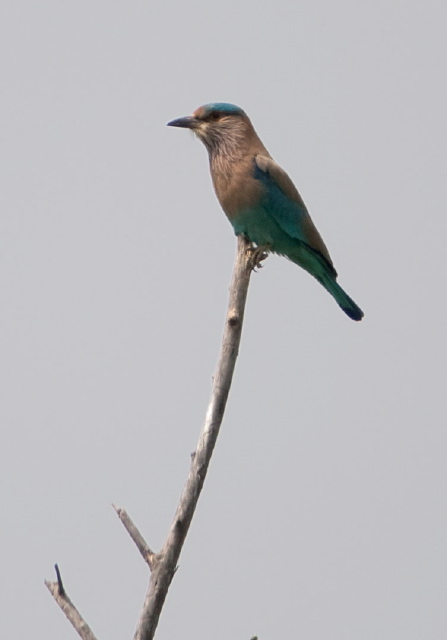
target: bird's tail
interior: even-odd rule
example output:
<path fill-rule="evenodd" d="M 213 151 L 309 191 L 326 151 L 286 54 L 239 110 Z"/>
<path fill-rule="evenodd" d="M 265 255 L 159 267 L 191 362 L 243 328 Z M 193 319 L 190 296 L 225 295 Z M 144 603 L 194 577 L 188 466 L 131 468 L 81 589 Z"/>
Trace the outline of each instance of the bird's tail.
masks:
<path fill-rule="evenodd" d="M 358 306 L 347 294 L 337 282 L 333 276 L 326 273 L 320 280 L 321 283 L 332 296 L 343 311 L 352 319 L 356 321 L 360 321 L 364 315 L 363 311 Z"/>

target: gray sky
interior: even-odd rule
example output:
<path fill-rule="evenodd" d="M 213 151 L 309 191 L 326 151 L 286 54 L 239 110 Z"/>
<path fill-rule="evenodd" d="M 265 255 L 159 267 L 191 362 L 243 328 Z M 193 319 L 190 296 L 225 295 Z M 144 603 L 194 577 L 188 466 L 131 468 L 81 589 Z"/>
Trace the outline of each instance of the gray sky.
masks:
<path fill-rule="evenodd" d="M 144 565 L 109 504 L 125 506 L 153 547 L 160 546 L 169 527 L 202 424 L 219 346 L 235 249 L 235 237 L 213 194 L 205 149 L 186 132 L 167 128 L 164 123 L 210 101 L 232 101 L 246 109 L 269 151 L 294 179 L 333 257 L 341 283 L 367 314 L 362 324 L 351 322 L 312 277 L 284 259 L 269 257 L 264 269 L 252 278 L 242 344 L 228 409 L 204 490 L 158 629 L 157 639 L 300 638 L 326 640 L 446 638 L 447 554 L 445 379 L 447 306 L 445 299 L 446 171 L 445 2 L 354 1 L 200 2 L 18 2 L 2 7 L 1 68 L 0 358 L 1 482 L 1 637 L 77 638 L 43 585 L 58 561 L 68 592 L 101 639 L 131 638 L 149 579 Z"/>

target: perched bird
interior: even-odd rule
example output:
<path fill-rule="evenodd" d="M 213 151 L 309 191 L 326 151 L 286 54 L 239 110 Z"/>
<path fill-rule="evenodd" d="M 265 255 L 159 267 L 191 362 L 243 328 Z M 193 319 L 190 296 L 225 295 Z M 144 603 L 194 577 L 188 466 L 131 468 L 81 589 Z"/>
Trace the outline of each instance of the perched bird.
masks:
<path fill-rule="evenodd" d="M 236 234 L 243 234 L 262 251 L 271 252 L 283 255 L 306 270 L 319 281 L 334 298 L 343 311 L 353 320 L 360 321 L 364 313 L 336 282 L 337 274 L 326 246 L 316 228 L 300 195 L 288 175 L 272 158 L 258 136 L 245 112 L 237 106 L 226 103 L 211 103 L 200 107 L 190 116 L 174 119 L 167 125 L 191 129 L 206 146 L 209 156 L 211 174 L 216 195 Z"/>

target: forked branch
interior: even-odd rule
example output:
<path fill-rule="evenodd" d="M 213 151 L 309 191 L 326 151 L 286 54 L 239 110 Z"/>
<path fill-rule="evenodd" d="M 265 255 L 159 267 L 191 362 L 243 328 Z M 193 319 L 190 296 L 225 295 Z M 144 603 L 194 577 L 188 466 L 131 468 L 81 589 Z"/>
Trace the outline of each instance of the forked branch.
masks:
<path fill-rule="evenodd" d="M 260 257 L 244 237 L 239 236 L 237 254 L 230 289 L 229 302 L 220 355 L 213 381 L 211 397 L 206 415 L 204 426 L 196 449 L 192 457 L 190 469 L 171 527 L 163 547 L 158 553 L 154 553 L 146 543 L 143 537 L 124 509 L 114 507 L 123 524 L 150 568 L 151 574 L 148 590 L 135 634 L 133 640 L 152 640 L 171 581 L 177 568 L 177 564 L 203 485 L 222 421 L 231 384 L 240 342 L 246 301 L 251 272 L 254 266 L 259 266 L 259 261 L 265 258 L 265 253 Z M 94 636 L 67 596 L 59 578 L 57 583 L 46 583 L 56 601 L 66 614 L 81 637 L 85 640 L 95 640 Z"/>
<path fill-rule="evenodd" d="M 192 457 L 189 474 L 178 505 L 171 527 L 164 545 L 160 552 L 156 554 L 148 589 L 134 640 L 152 640 L 171 581 L 175 572 L 182 547 L 189 528 L 204 481 L 222 421 L 231 384 L 241 337 L 245 306 L 252 267 L 251 244 L 244 238 L 239 235 L 237 253 L 230 290 L 227 314 L 220 354 L 213 382 L 211 397 L 206 415 L 205 422 L 196 450 Z"/>

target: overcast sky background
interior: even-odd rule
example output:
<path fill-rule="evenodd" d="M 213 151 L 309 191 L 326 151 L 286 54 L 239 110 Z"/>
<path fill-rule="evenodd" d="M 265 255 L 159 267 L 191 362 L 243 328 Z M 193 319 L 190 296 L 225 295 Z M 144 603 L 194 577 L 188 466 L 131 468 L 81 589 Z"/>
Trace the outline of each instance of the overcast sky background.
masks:
<path fill-rule="evenodd" d="M 69 594 L 100 639 L 131 639 L 147 587 L 148 571 L 110 504 L 125 506 L 153 548 L 159 549 L 170 525 L 202 424 L 220 343 L 236 241 L 212 191 L 205 149 L 186 132 L 164 126 L 208 101 L 230 101 L 246 109 L 268 150 L 293 178 L 332 254 L 342 285 L 366 312 L 364 322 L 352 323 L 317 282 L 290 262 L 273 256 L 252 279 L 241 348 L 228 408 L 203 493 L 158 628 L 157 639 L 288 639 L 349 640 L 444 639 L 447 633 L 446 376 L 446 19 L 445 1 L 263 1 L 30 2 L 5 2 L 0 14 L 1 116 L 0 294 L 1 638 L 77 638 L 44 586 L 58 561 Z"/>

